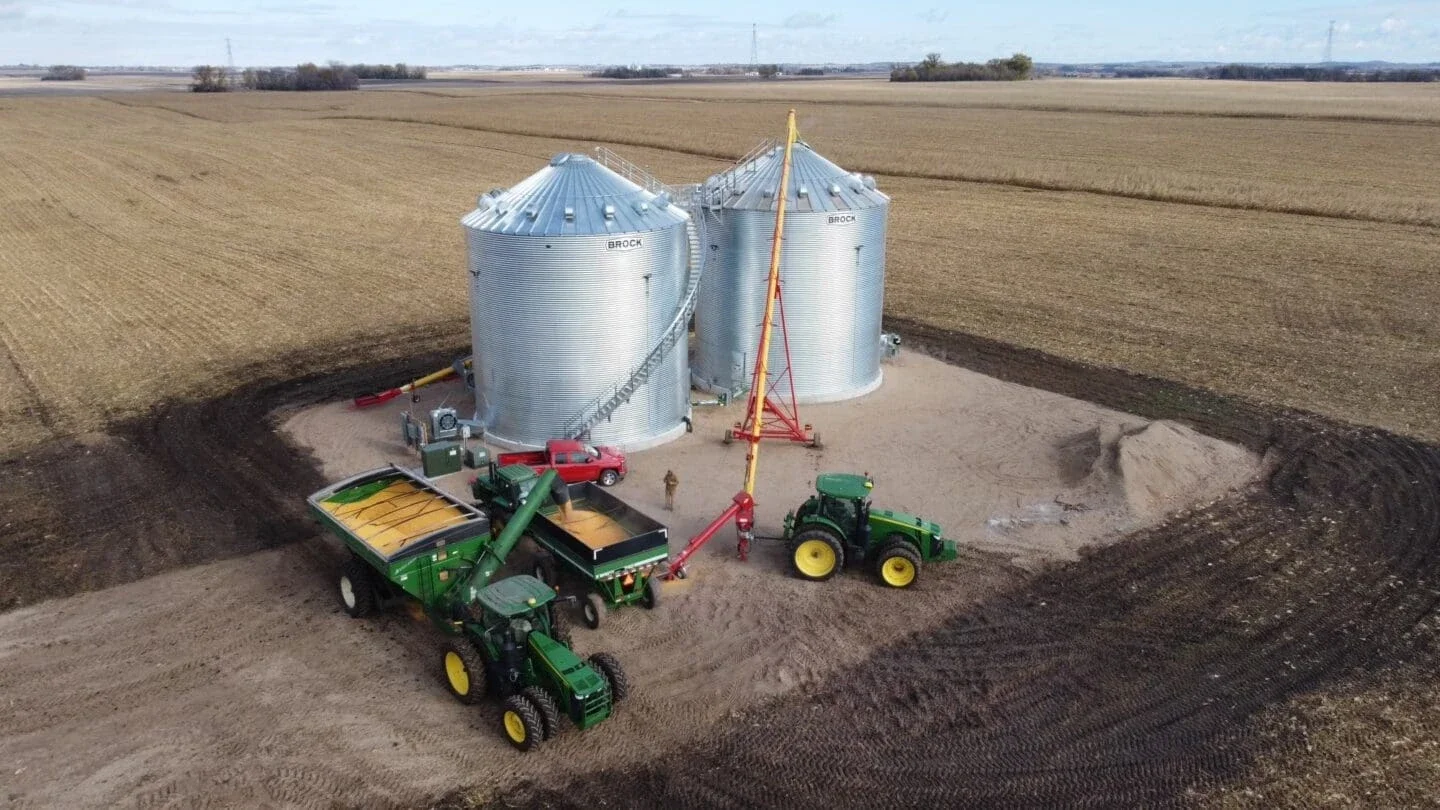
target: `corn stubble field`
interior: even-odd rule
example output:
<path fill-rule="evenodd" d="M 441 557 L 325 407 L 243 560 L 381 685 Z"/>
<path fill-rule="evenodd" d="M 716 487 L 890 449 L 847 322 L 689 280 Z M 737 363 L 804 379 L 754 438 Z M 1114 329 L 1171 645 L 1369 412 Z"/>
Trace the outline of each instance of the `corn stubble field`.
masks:
<path fill-rule="evenodd" d="M 1257 697 L 1200 738 L 1224 768 L 1177 766 L 1156 790 L 1110 795 L 1239 805 L 1421 803 L 1440 778 L 1440 731 L 1419 707 L 1433 706 L 1434 604 L 1411 595 L 1434 587 L 1435 481 L 1440 412 L 1440 87 L 1055 81 L 999 86 L 893 86 L 880 82 L 620 86 L 583 82 L 467 89 L 439 82 L 342 94 L 119 93 L 107 96 L 0 98 L 0 378 L 0 452 L 11 480 L 36 479 L 25 498 L 75 484 L 40 468 L 77 447 L 106 464 L 125 455 L 105 434 L 171 447 L 174 430 L 247 433 L 283 395 L 254 387 L 345 369 L 351 386 L 375 382 L 357 364 L 389 372 L 466 342 L 464 251 L 458 221 L 480 192 L 525 178 L 554 153 L 606 144 L 670 182 L 698 182 L 782 127 L 786 108 L 797 107 L 803 137 L 840 165 L 873 174 L 892 199 L 886 316 L 957 357 L 994 357 L 997 345 L 1041 369 L 1025 381 L 1120 393 L 1110 403 L 1173 411 L 1212 396 L 1192 421 L 1258 448 L 1280 447 L 1283 474 L 1226 518 L 1194 518 L 1174 530 L 1205 573 L 1224 524 L 1240 537 L 1267 527 L 1253 559 L 1217 551 L 1270 595 L 1314 605 L 1293 590 L 1323 560 L 1324 600 L 1370 600 L 1352 616 L 1316 615 L 1247 640 L 1300 672 L 1281 688 L 1255 681 Z M 15 495 L 0 499 L 18 547 L 40 556 L 58 506 L 25 517 Z M 741 729 L 716 732 L 719 750 L 746 767 L 788 772 L 744 753 L 754 741 Z M 687 764 L 663 762 L 633 777 L 661 792 L 677 790 Z M 1210 596 L 1176 585 L 1153 604 L 1223 613 Z M 1275 438 L 1288 408 L 1312 412 L 1304 438 Z M 979 790 L 971 795 L 1063 800 L 1056 780 L 1019 793 Z M 238 531 L 283 543 L 301 531 L 289 523 L 257 529 L 241 520 Z M 201 559 L 158 552 L 124 579 Z M 271 448 L 238 460 L 259 475 L 274 467 Z M 1171 556 L 1153 562 L 1179 582 L 1196 575 Z M 193 416 L 229 394 L 253 407 Z M 1174 656 L 1197 655 L 1210 639 L 1175 640 Z M 1299 632 L 1321 636 L 1305 651 L 1287 648 Z M 1051 684 L 1079 694 L 1105 680 Z M 866 710 L 834 695 L 837 714 Z M 1098 592 L 1125 584 L 1103 577 L 1089 584 Z M 19 582 L 22 566 L 10 561 L 3 581 Z M 211 557 L 256 547 L 243 539 Z M 195 477 L 187 461 L 170 474 Z"/>

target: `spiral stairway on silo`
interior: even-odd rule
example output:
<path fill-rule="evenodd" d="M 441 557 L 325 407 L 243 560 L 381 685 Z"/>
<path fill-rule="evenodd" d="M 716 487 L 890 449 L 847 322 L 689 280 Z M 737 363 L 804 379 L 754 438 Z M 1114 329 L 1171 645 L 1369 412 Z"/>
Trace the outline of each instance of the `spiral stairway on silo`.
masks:
<path fill-rule="evenodd" d="M 686 228 L 689 251 L 685 291 L 677 311 L 656 345 L 628 377 L 592 400 L 565 425 L 561 435 L 571 438 L 585 438 L 593 427 L 606 419 L 629 400 L 645 383 L 675 347 L 685 341 L 698 297 L 700 281 L 708 261 L 703 252 L 706 239 L 705 209 L 702 185 L 672 187 L 665 185 L 648 173 L 603 147 L 596 147 L 596 161 L 655 194 L 664 194 L 691 214 Z"/>

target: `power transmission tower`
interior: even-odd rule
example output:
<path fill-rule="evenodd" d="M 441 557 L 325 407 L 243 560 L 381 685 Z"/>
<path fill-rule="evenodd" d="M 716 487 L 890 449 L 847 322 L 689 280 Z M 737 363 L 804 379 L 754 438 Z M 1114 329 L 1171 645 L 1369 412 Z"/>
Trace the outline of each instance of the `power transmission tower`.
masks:
<path fill-rule="evenodd" d="M 1327 65 L 1333 62 L 1333 42 L 1335 27 L 1335 20 L 1330 21 L 1324 55 L 1323 63 Z"/>
<path fill-rule="evenodd" d="M 233 81 L 236 74 L 236 70 L 230 38 L 226 38 L 228 68 L 226 78 L 227 83 Z"/>
<path fill-rule="evenodd" d="M 758 64 L 758 25 L 752 22 L 752 39 L 750 55 L 750 67 L 755 68 Z"/>

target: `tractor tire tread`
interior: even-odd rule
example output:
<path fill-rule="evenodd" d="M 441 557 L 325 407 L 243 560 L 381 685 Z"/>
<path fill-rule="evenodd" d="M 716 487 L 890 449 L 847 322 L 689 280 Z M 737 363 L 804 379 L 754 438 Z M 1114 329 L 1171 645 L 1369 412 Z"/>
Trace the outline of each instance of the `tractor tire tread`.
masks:
<path fill-rule="evenodd" d="M 606 652 L 598 652 L 591 655 L 588 660 L 596 668 L 609 684 L 611 688 L 612 700 L 617 703 L 624 700 L 628 697 L 630 686 L 628 678 L 620 664 L 613 654 Z"/>
<path fill-rule="evenodd" d="M 378 603 L 373 569 L 361 559 L 352 556 L 342 565 L 341 576 L 350 582 L 355 602 L 354 608 L 344 603 L 343 593 L 340 598 L 342 608 L 353 618 L 363 618 L 376 612 Z"/>
<path fill-rule="evenodd" d="M 541 686 L 532 685 L 522 690 L 521 694 L 534 705 L 542 722 L 544 740 L 551 740 L 560 733 L 560 713 L 557 703 Z"/>

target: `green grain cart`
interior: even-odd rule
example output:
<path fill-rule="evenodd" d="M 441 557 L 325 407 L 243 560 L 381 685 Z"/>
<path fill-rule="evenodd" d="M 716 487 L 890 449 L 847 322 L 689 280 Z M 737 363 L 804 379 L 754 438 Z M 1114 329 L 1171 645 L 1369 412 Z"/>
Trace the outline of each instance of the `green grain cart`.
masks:
<path fill-rule="evenodd" d="M 544 505 L 529 524 L 527 533 L 541 550 L 531 565 L 535 576 L 553 585 L 562 569 L 584 583 L 586 594 L 580 605 L 586 626 L 597 629 L 608 608 L 637 604 L 653 610 L 659 603 L 659 580 L 669 556 L 668 528 L 648 517 L 592 481 L 557 485 L 564 488 L 560 499 L 569 499 L 569 510 L 563 510 L 553 497 Z M 551 486 L 530 467 L 522 464 L 500 465 L 492 463 L 488 471 L 477 477 L 472 486 L 474 497 L 496 516 L 513 514 L 520 503 Z"/>
<path fill-rule="evenodd" d="M 909 587 L 917 580 L 922 562 L 950 561 L 958 557 L 955 541 L 943 538 L 940 525 L 905 513 L 871 507 L 869 499 L 874 483 L 868 476 L 828 472 L 817 477 L 816 492 L 797 509 L 787 514 L 783 524 L 783 538 L 790 552 L 792 568 L 799 578 L 815 581 L 828 580 L 848 563 L 868 563 L 884 585 L 899 588 Z"/>
<path fill-rule="evenodd" d="M 556 594 L 549 586 L 526 574 L 490 583 L 544 502 L 555 472 L 540 476 L 532 496 L 523 499 L 497 535 L 487 514 L 441 491 L 420 476 L 393 465 L 356 476 L 312 494 L 307 500 L 314 514 L 341 539 L 351 554 L 339 576 L 338 591 L 342 606 L 351 616 L 364 617 L 388 601 L 414 599 L 437 626 L 451 638 L 441 660 L 445 683 L 460 701 L 469 704 L 488 696 L 503 701 L 501 732 L 517 749 L 526 750 L 560 732 L 562 714 L 582 730 L 609 718 L 615 701 L 625 698 L 629 684 L 615 657 L 602 652 L 581 660 L 556 622 Z"/>

